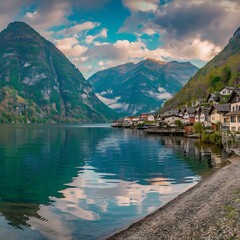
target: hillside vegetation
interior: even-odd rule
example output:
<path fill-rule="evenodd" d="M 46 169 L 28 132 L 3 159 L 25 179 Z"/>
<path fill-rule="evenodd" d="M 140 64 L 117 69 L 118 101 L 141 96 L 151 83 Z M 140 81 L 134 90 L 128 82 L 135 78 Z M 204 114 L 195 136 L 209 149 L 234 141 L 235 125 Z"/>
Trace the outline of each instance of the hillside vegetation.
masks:
<path fill-rule="evenodd" d="M 0 89 L 2 97 L 0 103 L 1 114 L 0 115 L 1 120 L 5 122 L 12 122 L 17 117 L 16 121 L 31 122 L 35 119 L 39 122 L 68 122 L 72 123 L 77 122 L 105 122 L 114 118 L 115 114 L 112 110 L 102 103 L 95 95 L 91 86 L 76 67 L 50 42 L 45 39 L 27 24 L 23 22 L 15 22 L 10 24 L 7 28 L 0 33 Z"/>
<path fill-rule="evenodd" d="M 206 98 L 208 94 L 213 92 L 218 91 L 225 86 L 233 86 L 237 87 L 239 83 L 235 80 L 240 78 L 240 27 L 234 35 L 230 40 L 227 46 L 215 57 L 207 64 L 196 73 L 188 82 L 173 98 L 166 102 L 164 106 L 161 110 L 162 113 L 167 110 L 185 105 L 190 105 L 192 101 L 201 98 Z"/>

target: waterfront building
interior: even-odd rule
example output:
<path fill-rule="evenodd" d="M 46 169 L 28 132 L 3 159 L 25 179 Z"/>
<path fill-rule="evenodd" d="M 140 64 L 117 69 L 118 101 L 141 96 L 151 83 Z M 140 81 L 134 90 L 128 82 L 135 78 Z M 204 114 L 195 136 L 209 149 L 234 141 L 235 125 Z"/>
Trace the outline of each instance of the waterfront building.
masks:
<path fill-rule="evenodd" d="M 218 125 L 221 125 L 224 129 L 228 129 L 229 127 L 229 118 L 226 114 L 230 111 L 230 104 L 220 104 L 216 105 L 213 105 L 210 109 L 209 113 L 210 117 L 210 122 L 212 126 L 213 130 L 218 130 Z"/>
<path fill-rule="evenodd" d="M 230 131 L 235 132 L 240 132 L 240 89 L 237 89 L 233 91 L 228 101 L 228 102 L 230 105 L 230 110 L 227 114 L 227 115 L 229 118 L 229 123 Z"/>

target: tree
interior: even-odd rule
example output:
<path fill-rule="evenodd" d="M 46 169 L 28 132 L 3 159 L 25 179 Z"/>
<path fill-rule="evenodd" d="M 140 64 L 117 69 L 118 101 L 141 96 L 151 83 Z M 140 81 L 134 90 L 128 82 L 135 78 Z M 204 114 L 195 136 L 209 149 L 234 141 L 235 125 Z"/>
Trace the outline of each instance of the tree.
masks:
<path fill-rule="evenodd" d="M 175 125 L 176 125 L 178 129 L 183 129 L 184 125 L 182 121 L 178 120 L 175 121 Z"/>
<path fill-rule="evenodd" d="M 203 133 L 205 128 L 204 127 L 202 124 L 203 123 L 198 122 L 193 125 L 193 129 L 196 134 L 199 134 L 200 140 L 202 136 L 202 132 Z"/>

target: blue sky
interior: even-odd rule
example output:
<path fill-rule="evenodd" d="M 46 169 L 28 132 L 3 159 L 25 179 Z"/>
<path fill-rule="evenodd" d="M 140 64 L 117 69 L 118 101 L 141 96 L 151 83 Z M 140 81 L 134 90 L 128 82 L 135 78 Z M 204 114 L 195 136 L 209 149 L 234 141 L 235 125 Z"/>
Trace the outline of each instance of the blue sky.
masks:
<path fill-rule="evenodd" d="M 128 62 L 137 62 L 149 57 L 165 61 L 177 60 L 182 61 L 189 61 L 200 67 L 216 55 L 226 44 L 240 24 L 240 7 L 239 0 L 123 0 L 10 0 L 0 0 L 0 30 L 4 29 L 11 21 L 25 21 L 58 47 L 77 67 L 87 77 L 97 71 Z"/>

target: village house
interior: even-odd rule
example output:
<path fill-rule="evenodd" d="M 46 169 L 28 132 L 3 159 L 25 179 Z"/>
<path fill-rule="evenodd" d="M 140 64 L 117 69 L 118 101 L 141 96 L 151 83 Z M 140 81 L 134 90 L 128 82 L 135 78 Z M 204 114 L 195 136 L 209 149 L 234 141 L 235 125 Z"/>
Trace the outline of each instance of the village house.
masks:
<path fill-rule="evenodd" d="M 236 85 L 240 84 L 240 75 L 238 75 L 234 81 L 235 86 Z"/>
<path fill-rule="evenodd" d="M 174 115 L 178 115 L 178 108 L 177 110 L 173 109 L 165 112 L 164 113 L 163 115 L 165 116 Z"/>
<path fill-rule="evenodd" d="M 183 117 L 180 116 L 176 114 L 172 114 L 168 116 L 164 116 L 163 118 L 163 122 L 167 123 L 170 127 L 176 127 L 176 121 L 180 121 L 183 122 Z"/>
<path fill-rule="evenodd" d="M 162 119 L 164 115 L 162 114 L 156 114 L 154 117 L 156 122 L 157 120 L 158 122 L 162 121 Z"/>
<path fill-rule="evenodd" d="M 210 117 L 210 120 L 212 127 L 213 130 L 218 130 L 218 125 L 220 124 L 223 129 L 228 129 L 229 127 L 229 118 L 226 114 L 230 111 L 230 104 L 220 104 L 216 105 L 213 105 L 210 109 L 209 113 Z"/>
<path fill-rule="evenodd" d="M 210 107 L 199 107 L 196 112 L 195 117 L 195 122 L 199 122 L 203 124 L 202 125 L 206 127 L 211 126 L 210 121 L 209 113 L 210 109 Z"/>
<path fill-rule="evenodd" d="M 112 123 L 112 127 L 123 127 L 124 119 L 120 119 L 118 120 L 114 120 Z"/>
<path fill-rule="evenodd" d="M 229 123 L 230 131 L 234 132 L 238 131 L 239 133 L 240 129 L 240 89 L 238 89 L 233 91 L 228 101 L 228 102 L 230 105 L 230 111 L 226 114 L 229 118 Z"/>
<path fill-rule="evenodd" d="M 188 107 L 183 111 L 183 115 L 184 123 L 187 124 L 192 124 L 192 126 L 195 122 L 195 118 L 196 108 L 192 107 Z"/>
<path fill-rule="evenodd" d="M 139 117 L 137 116 L 128 116 L 130 117 L 126 117 L 124 120 L 125 123 L 126 121 L 126 125 L 129 126 L 137 126 L 139 119 Z"/>
<path fill-rule="evenodd" d="M 208 96 L 206 100 L 207 103 L 216 104 L 220 101 L 219 93 L 212 93 L 208 94 Z"/>
<path fill-rule="evenodd" d="M 205 103 L 205 99 L 199 99 L 195 100 L 192 104 L 192 107 L 196 107 L 200 106 Z"/>
<path fill-rule="evenodd" d="M 220 90 L 220 94 L 225 96 L 230 95 L 231 95 L 234 89 L 233 87 L 229 87 L 227 86 L 225 87 Z"/>
<path fill-rule="evenodd" d="M 151 122 L 155 121 L 155 116 L 152 114 L 141 114 L 138 121 L 138 124 L 143 124 L 145 122 Z"/>

